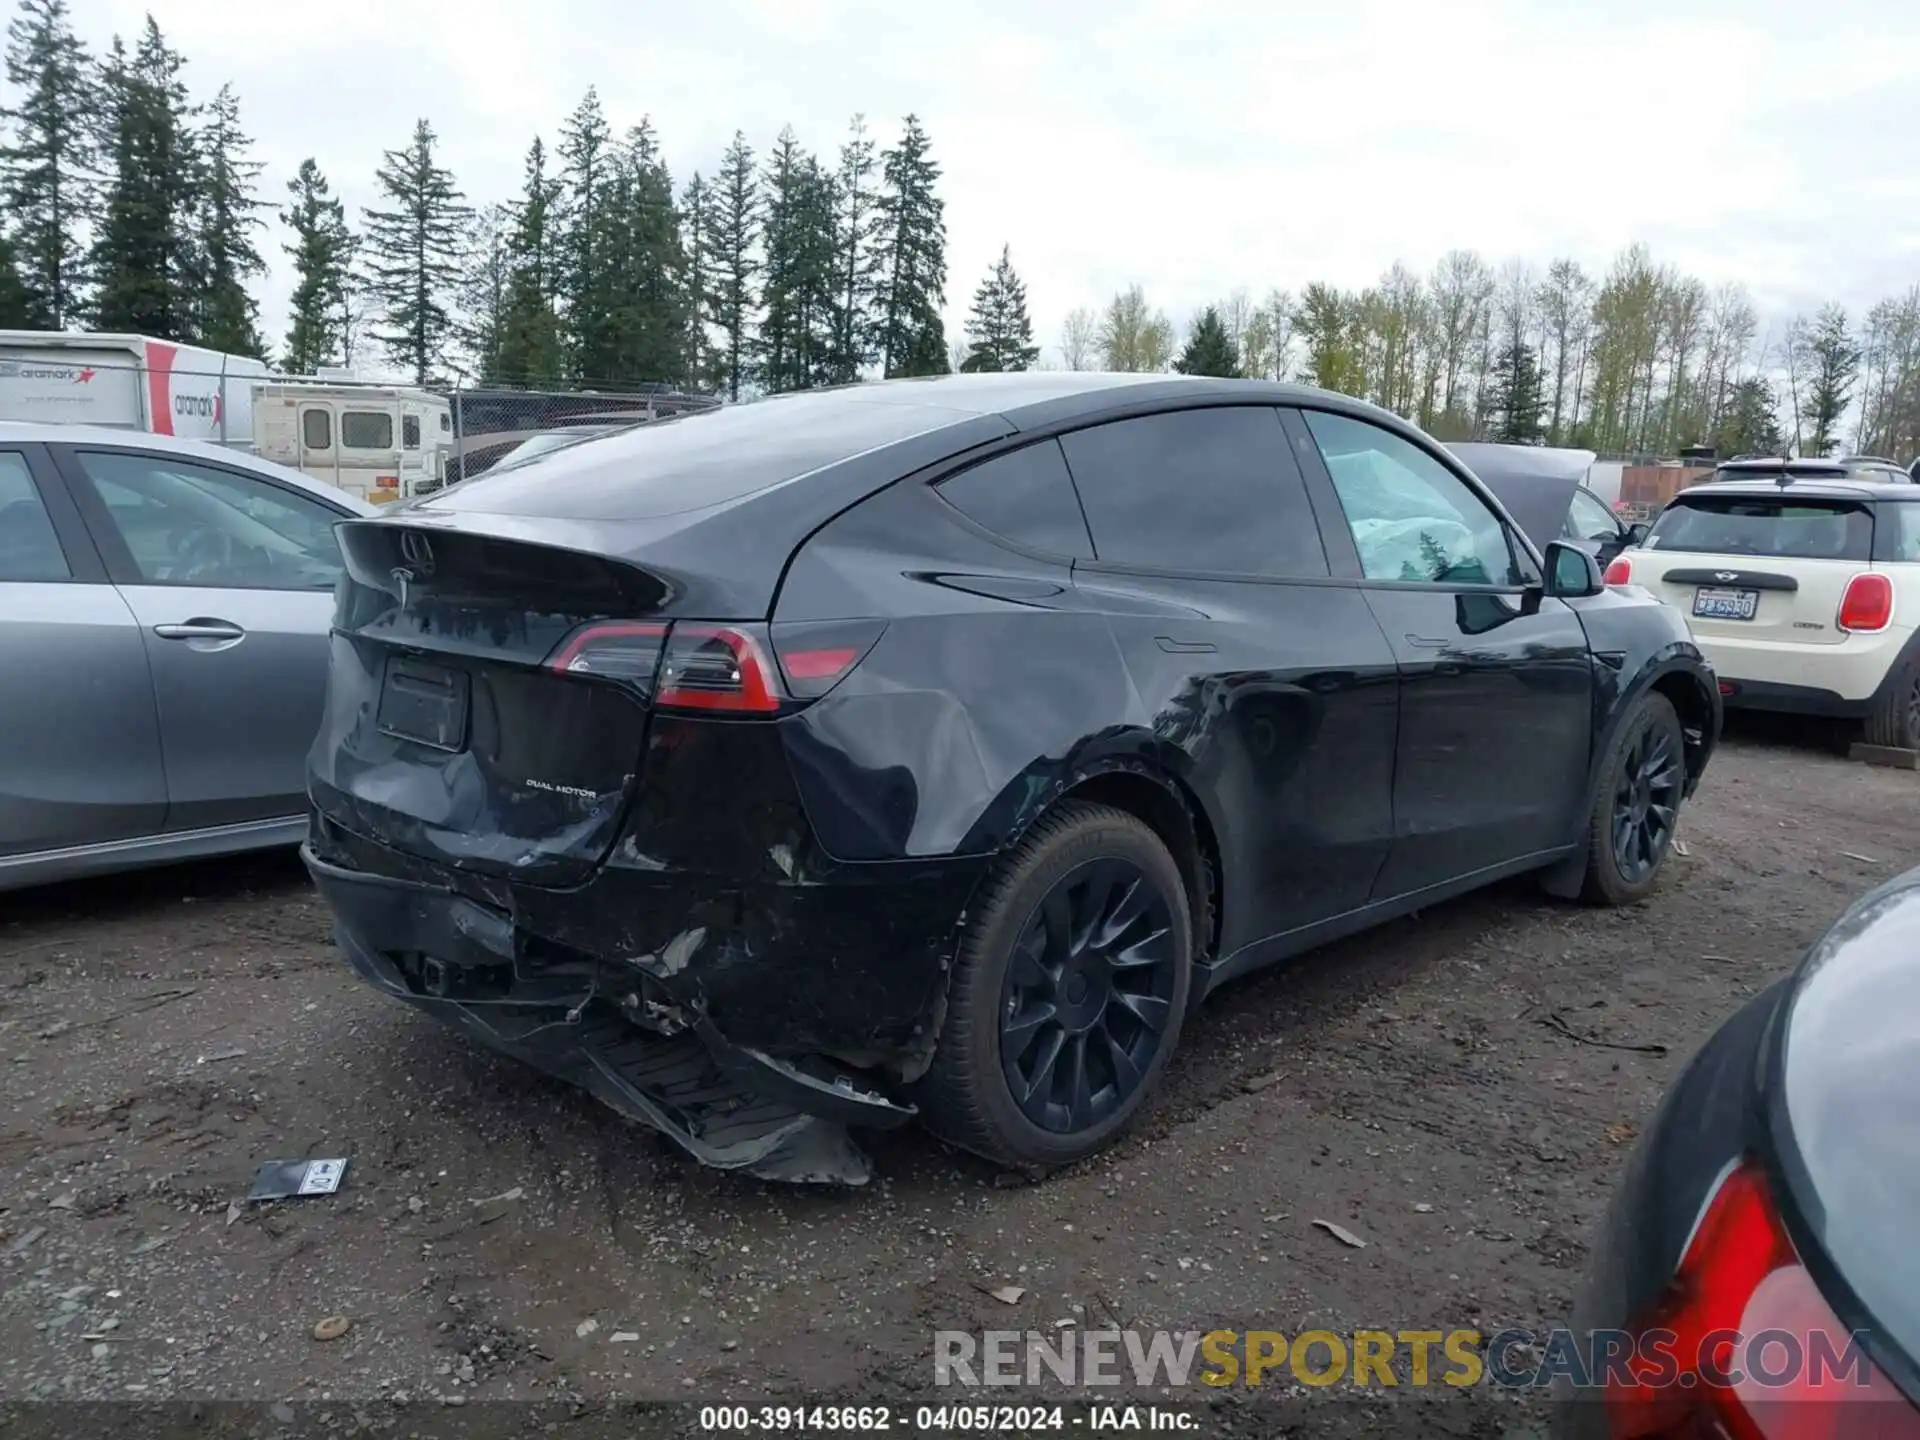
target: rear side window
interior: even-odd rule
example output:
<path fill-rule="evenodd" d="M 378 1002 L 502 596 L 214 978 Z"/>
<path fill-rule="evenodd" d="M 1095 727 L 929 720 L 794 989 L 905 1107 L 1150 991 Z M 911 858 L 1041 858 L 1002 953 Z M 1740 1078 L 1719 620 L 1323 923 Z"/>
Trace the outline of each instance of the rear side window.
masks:
<path fill-rule="evenodd" d="M 1668 551 L 1806 559 L 1866 561 L 1872 556 L 1874 527 L 1871 511 L 1862 504 L 1791 497 L 1687 496 L 1682 495 L 1665 509 L 1650 531 L 1644 548 Z"/>
<path fill-rule="evenodd" d="M 1331 573 L 1314 516 L 1277 412 L 1263 406 L 1173 412 L 1108 423 L 1067 435 L 1061 442 L 1084 508 L 1096 555 L 1105 562 L 1169 570 L 1281 577 L 1317 577 Z"/>
<path fill-rule="evenodd" d="M 1093 558 L 1085 520 L 1058 443 L 1046 440 L 989 460 L 938 485 L 940 496 L 982 527 L 1022 546 L 1080 559 Z"/>
<path fill-rule="evenodd" d="M 1881 502 L 1876 518 L 1874 560 L 1920 563 L 1920 501 L 1912 502 Z"/>
<path fill-rule="evenodd" d="M 68 580 L 72 574 L 52 523 L 26 465 L 23 455 L 0 451 L 0 581 L 44 582 Z"/>

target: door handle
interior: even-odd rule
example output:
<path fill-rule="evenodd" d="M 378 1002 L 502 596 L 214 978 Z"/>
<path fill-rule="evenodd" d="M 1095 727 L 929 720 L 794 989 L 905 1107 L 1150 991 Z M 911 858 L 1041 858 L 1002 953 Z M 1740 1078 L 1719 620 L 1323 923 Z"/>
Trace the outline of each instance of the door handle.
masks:
<path fill-rule="evenodd" d="M 1156 637 L 1156 644 L 1164 651 L 1171 654 L 1203 654 L 1216 653 L 1217 648 L 1212 642 L 1179 640 L 1169 637 Z"/>
<path fill-rule="evenodd" d="M 1407 634 L 1403 637 L 1412 646 L 1425 649 L 1447 649 L 1455 642 L 1445 638 L 1436 638 Z"/>
<path fill-rule="evenodd" d="M 158 637 L 173 640 L 207 639 L 212 640 L 238 640 L 244 638 L 245 632 L 242 627 L 222 620 L 196 618 L 185 622 L 154 625 L 153 630 Z"/>

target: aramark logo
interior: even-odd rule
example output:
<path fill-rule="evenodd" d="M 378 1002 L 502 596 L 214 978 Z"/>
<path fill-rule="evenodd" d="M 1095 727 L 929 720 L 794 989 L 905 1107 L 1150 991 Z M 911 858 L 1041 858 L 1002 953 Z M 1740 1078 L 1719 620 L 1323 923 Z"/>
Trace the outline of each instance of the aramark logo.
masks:
<path fill-rule="evenodd" d="M 15 379 L 53 381 L 75 384 L 89 384 L 98 372 L 94 368 L 65 365 L 55 365 L 26 361 L 0 361 L 0 379 Z"/>

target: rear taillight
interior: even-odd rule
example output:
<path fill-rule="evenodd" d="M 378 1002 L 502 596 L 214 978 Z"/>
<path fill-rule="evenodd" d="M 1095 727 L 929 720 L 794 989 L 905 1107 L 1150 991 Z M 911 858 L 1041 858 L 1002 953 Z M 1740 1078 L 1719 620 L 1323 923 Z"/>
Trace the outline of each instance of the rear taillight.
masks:
<path fill-rule="evenodd" d="M 1893 587 L 1888 575 L 1876 572 L 1862 572 L 1852 577 L 1843 596 L 1837 615 L 1837 627 L 1843 631 L 1854 633 L 1872 633 L 1884 630 L 1891 621 L 1894 603 Z"/>
<path fill-rule="evenodd" d="M 1632 565 L 1630 559 L 1625 556 L 1618 556 L 1610 562 L 1604 573 L 1604 583 L 1609 586 L 1622 586 L 1632 583 Z"/>
<path fill-rule="evenodd" d="M 797 698 L 816 699 L 828 693 L 853 671 L 886 630 L 886 622 L 877 620 L 826 622 L 776 622 L 771 631 L 772 644 L 790 693 Z"/>
<path fill-rule="evenodd" d="M 1920 1440 L 1920 1414 L 1870 1363 L 1860 1343 L 1835 1316 L 1792 1246 L 1759 1167 L 1748 1161 L 1730 1171 L 1712 1198 L 1663 1297 L 1631 1329 L 1635 1350 L 1607 1376 L 1605 1400 L 1615 1440 L 1647 1440 L 1721 1436 L 1739 1440 L 1862 1440 L 1868 1436 Z"/>
<path fill-rule="evenodd" d="M 883 621 L 782 624 L 768 628 L 757 624 L 682 622 L 601 622 L 583 626 L 559 645 L 545 664 L 550 671 L 615 680 L 646 695 L 657 707 L 771 716 L 829 693 L 860 663 L 887 627 Z"/>
<path fill-rule="evenodd" d="M 776 673 L 760 640 L 748 628 L 696 623 L 676 623 L 670 631 L 659 675 L 655 704 L 662 706 L 737 713 L 770 714 L 780 711 L 782 696 Z"/>
<path fill-rule="evenodd" d="M 668 629 L 666 624 L 611 622 L 584 626 L 562 643 L 546 663 L 548 669 L 623 681 L 650 694 Z"/>

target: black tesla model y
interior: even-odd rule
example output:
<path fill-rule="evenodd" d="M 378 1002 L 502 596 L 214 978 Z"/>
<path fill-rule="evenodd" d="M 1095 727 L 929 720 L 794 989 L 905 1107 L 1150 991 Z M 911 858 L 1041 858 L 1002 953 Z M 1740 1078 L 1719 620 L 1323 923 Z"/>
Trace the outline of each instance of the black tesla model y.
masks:
<path fill-rule="evenodd" d="M 1303 949 L 1506 876 L 1537 870 L 1552 893 L 1616 904 L 1647 896 L 1719 734 L 1719 688 L 1677 613 L 1632 590 L 1611 591 L 1577 548 L 1535 548 L 1460 462 L 1387 412 L 1311 388 L 1161 376 L 1025 374 L 879 383 L 746 403 L 613 435 L 346 525 L 328 708 L 312 754 L 309 868 L 338 918 L 341 947 L 367 981 L 595 1093 L 710 1163 L 777 1178 L 859 1181 L 869 1169 L 848 1131 L 919 1119 L 951 1141 L 1002 1162 L 1041 1168 L 1093 1153 L 1135 1117 L 1167 1064 L 1190 1006 L 1223 982 Z"/>

